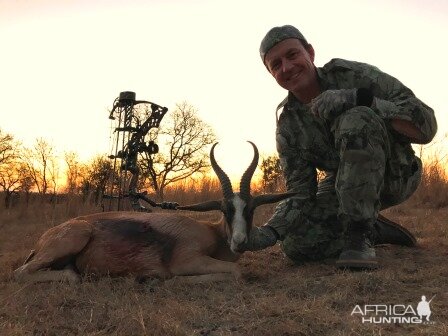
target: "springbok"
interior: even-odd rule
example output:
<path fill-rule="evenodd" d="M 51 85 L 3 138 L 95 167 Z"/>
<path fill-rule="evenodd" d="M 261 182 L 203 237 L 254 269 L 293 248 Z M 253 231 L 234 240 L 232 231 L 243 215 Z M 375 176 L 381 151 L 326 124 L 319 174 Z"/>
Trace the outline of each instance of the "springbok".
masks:
<path fill-rule="evenodd" d="M 183 215 L 171 213 L 106 212 L 77 217 L 50 229 L 41 236 L 35 248 L 22 266 L 13 272 L 16 280 L 37 282 L 58 281 L 80 282 L 80 274 L 88 274 L 118 276 L 131 275 L 140 279 L 151 278 L 169 279 L 176 276 L 209 275 L 209 279 L 234 278 L 240 277 L 240 270 L 235 262 L 240 256 L 239 250 L 247 241 L 256 207 L 263 204 L 274 203 L 294 195 L 294 193 L 268 194 L 251 197 L 250 184 L 260 156 L 257 147 L 249 141 L 254 150 L 253 160 L 241 178 L 239 193 L 234 193 L 229 178 L 216 162 L 214 154 L 216 143 L 212 146 L 210 154 L 211 165 L 219 180 L 224 198 L 186 206 L 177 206 L 179 210 L 201 211 L 220 210 L 223 214 L 217 223 L 201 221 Z"/>

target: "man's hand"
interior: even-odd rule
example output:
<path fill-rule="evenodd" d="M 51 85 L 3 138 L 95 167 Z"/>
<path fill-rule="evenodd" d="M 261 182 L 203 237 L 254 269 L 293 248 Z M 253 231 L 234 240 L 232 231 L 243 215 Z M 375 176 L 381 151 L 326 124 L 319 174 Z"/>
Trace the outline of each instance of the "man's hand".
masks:
<path fill-rule="evenodd" d="M 342 89 L 340 90 L 328 90 L 322 93 L 317 97 L 312 100 L 311 112 L 317 116 L 324 119 L 329 120 L 333 120 L 343 112 L 356 106 L 357 104 L 357 89 Z"/>
<path fill-rule="evenodd" d="M 243 248 L 244 251 L 255 251 L 263 249 L 275 245 L 278 239 L 278 234 L 274 229 L 267 225 L 259 227 L 252 227 L 248 238 L 248 242 Z"/>

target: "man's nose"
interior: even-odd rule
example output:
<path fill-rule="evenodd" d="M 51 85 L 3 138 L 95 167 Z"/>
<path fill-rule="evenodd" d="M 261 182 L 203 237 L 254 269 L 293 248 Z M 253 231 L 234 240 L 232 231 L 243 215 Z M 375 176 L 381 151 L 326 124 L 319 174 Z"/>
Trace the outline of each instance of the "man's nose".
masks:
<path fill-rule="evenodd" d="M 286 59 L 282 62 L 282 72 L 286 73 L 287 72 L 291 69 L 293 65 L 291 61 Z"/>

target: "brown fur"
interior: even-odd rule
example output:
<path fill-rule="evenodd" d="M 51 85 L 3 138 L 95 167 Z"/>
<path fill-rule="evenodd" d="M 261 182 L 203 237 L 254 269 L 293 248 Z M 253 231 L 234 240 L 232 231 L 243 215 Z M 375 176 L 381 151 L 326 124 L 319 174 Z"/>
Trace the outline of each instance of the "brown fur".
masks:
<path fill-rule="evenodd" d="M 37 242 L 35 252 L 26 263 L 15 271 L 15 277 L 19 280 L 44 281 L 65 280 L 75 282 L 79 281 L 75 272 L 73 266 L 82 274 L 109 275 L 132 275 L 138 278 L 155 277 L 167 279 L 177 275 L 195 275 L 219 273 L 229 273 L 236 277 L 240 276 L 239 271 L 234 261 L 238 259 L 238 255 L 231 252 L 226 240 L 224 222 L 214 225 L 176 214 L 125 212 L 110 212 L 84 216 L 72 219 L 46 231 Z M 46 274 L 42 275 L 43 269 L 47 269 Z"/>

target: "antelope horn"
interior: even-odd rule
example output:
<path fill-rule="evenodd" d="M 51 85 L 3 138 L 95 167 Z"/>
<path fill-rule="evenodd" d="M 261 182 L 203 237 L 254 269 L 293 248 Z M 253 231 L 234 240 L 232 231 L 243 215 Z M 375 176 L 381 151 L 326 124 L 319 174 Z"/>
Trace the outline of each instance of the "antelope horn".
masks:
<path fill-rule="evenodd" d="M 248 198 L 250 195 L 250 188 L 251 180 L 258 163 L 259 158 L 259 154 L 258 150 L 256 146 L 253 142 L 249 141 L 248 141 L 252 146 L 254 150 L 254 156 L 252 162 L 244 173 L 241 179 L 240 184 L 240 195 L 244 198 Z"/>
<path fill-rule="evenodd" d="M 259 195 L 255 196 L 253 200 L 254 208 L 255 208 L 261 205 L 266 204 L 275 203 L 285 199 L 288 198 L 295 196 L 298 192 L 284 192 L 286 193 L 271 194 L 267 194 Z"/>
<path fill-rule="evenodd" d="M 233 192 L 231 182 L 229 178 L 225 172 L 220 168 L 215 159 L 214 152 L 214 150 L 215 146 L 219 143 L 215 143 L 212 147 L 210 153 L 210 157 L 211 165 L 218 178 L 220 182 L 223 194 L 225 199 L 229 199 L 233 196 Z"/>
<path fill-rule="evenodd" d="M 208 201 L 201 203 L 189 205 L 181 206 L 179 206 L 175 209 L 180 210 L 185 210 L 202 212 L 214 210 L 220 210 L 221 208 L 221 201 Z"/>

